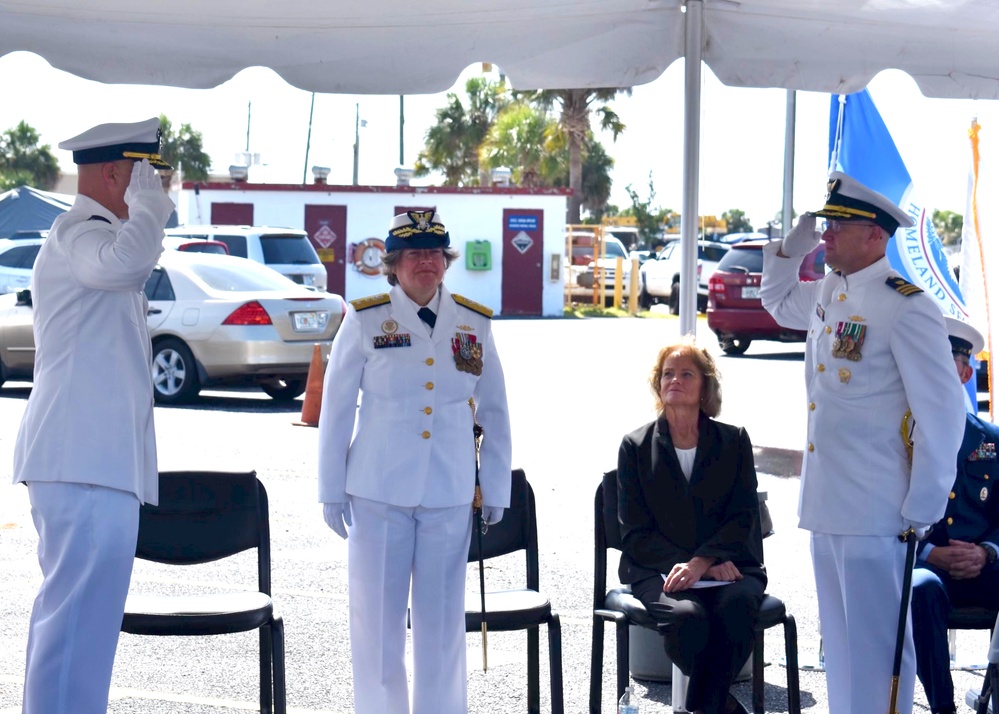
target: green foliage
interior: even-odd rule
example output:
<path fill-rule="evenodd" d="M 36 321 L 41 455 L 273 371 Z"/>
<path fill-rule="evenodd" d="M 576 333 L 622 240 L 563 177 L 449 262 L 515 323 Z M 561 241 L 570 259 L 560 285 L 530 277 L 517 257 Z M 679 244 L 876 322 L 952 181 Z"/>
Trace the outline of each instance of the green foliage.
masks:
<path fill-rule="evenodd" d="M 0 134 L 0 191 L 4 191 L 20 186 L 25 185 L 44 190 L 50 190 L 55 187 L 60 175 L 58 162 L 48 144 L 39 146 L 39 135 L 35 129 L 22 120 L 17 126 Z"/>
<path fill-rule="evenodd" d="M 203 181 L 208 178 L 211 166 L 211 158 L 203 151 L 203 143 L 202 134 L 192 128 L 190 124 L 182 124 L 178 130 L 174 131 L 171 121 L 162 113 L 160 117 L 161 131 L 161 141 L 160 154 L 165 161 L 175 167 L 186 181 Z"/>
<path fill-rule="evenodd" d="M 729 209 L 720 216 L 722 220 L 726 221 L 727 227 L 726 229 L 728 233 L 752 232 L 753 228 L 751 223 L 746 216 L 744 211 L 737 209 Z"/>
<path fill-rule="evenodd" d="M 649 190 L 648 199 L 641 199 L 631 185 L 627 186 L 626 190 L 632 203 L 631 207 L 622 211 L 620 215 L 634 217 L 639 236 L 638 242 L 640 249 L 650 249 L 661 240 L 662 227 L 668 224 L 669 216 L 673 212 L 669 209 L 663 209 L 653 206 L 655 195 L 651 171 L 648 186 Z"/>
<path fill-rule="evenodd" d="M 426 176 L 433 171 L 440 171 L 444 176 L 444 186 L 463 186 L 489 184 L 488 173 L 480 167 L 480 149 L 498 115 L 510 101 L 504 81 L 492 81 L 484 77 L 473 77 L 465 83 L 466 96 L 464 100 L 452 92 L 447 95 L 447 105 L 436 112 L 436 123 L 426 132 L 424 149 L 419 153 L 414 169 L 414 175 L 418 177 Z"/>
<path fill-rule="evenodd" d="M 934 227 L 941 239 L 941 242 L 945 245 L 952 245 L 958 243 L 962 235 L 963 229 L 963 216 L 952 211 L 933 210 L 932 219 Z"/>
<path fill-rule="evenodd" d="M 516 185 L 528 187 L 550 186 L 562 171 L 561 153 L 562 145 L 558 135 L 556 123 L 543 112 L 523 102 L 515 102 L 506 106 L 499 114 L 481 144 L 479 151 L 479 163 L 486 171 L 501 167 L 509 167 L 512 171 L 512 180 Z"/>

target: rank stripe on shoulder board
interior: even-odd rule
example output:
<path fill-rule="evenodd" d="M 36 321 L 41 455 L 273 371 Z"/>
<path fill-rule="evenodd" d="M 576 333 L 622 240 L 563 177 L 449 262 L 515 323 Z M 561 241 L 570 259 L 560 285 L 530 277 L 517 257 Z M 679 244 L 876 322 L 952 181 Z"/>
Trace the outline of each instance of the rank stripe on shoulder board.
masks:
<path fill-rule="evenodd" d="M 350 301 L 355 310 L 359 312 L 366 309 L 389 303 L 391 298 L 387 292 Z"/>
<path fill-rule="evenodd" d="M 923 292 L 923 290 L 917 286 L 912 284 L 900 277 L 888 277 L 884 283 L 906 297 Z"/>
<path fill-rule="evenodd" d="M 493 315 L 493 311 L 487 307 L 460 295 L 451 293 L 455 302 L 490 319 Z"/>

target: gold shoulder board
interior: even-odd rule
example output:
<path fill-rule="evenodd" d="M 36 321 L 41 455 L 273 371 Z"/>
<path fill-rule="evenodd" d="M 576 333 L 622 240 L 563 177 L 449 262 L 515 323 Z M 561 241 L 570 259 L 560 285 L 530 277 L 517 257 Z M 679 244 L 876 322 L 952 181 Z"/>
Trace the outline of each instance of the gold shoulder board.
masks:
<path fill-rule="evenodd" d="M 451 294 L 455 302 L 490 319 L 493 315 L 493 311 L 487 307 L 458 294 Z"/>
<path fill-rule="evenodd" d="M 389 294 L 383 293 L 350 301 L 355 310 L 359 312 L 363 310 L 385 304 L 390 302 L 390 298 Z"/>
<path fill-rule="evenodd" d="M 885 280 L 887 285 L 901 294 L 907 297 L 924 291 L 917 286 L 912 284 L 900 277 L 890 277 Z"/>

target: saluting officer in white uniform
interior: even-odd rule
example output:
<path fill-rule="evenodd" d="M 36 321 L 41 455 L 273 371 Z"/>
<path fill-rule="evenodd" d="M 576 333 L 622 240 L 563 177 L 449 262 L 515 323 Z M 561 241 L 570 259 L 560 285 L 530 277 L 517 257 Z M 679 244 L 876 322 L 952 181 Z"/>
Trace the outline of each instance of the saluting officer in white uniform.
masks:
<path fill-rule="evenodd" d="M 887 242 L 900 226 L 911 227 L 914 221 L 891 201 L 841 172 L 832 173 L 824 209 L 804 216 L 782 241 L 765 246 L 761 296 L 764 306 L 782 326 L 808 331 L 805 360 L 808 407 L 807 445 L 804 452 L 799 505 L 799 527 L 809 530 L 825 656 L 830 711 L 839 714 L 883 713 L 888 707 L 906 548 L 897 536 L 911 526 L 921 533 L 943 515 L 953 477 L 953 466 L 962 437 L 964 409 L 941 311 L 931 298 L 890 270 L 885 254 Z M 815 215 L 828 218 L 821 237 L 826 247 L 826 263 L 836 270 L 817 282 L 798 282 L 798 270 L 803 257 L 819 243 L 815 231 Z M 909 714 L 912 708 L 915 662 L 910 623 L 905 639 L 898 697 L 898 714 Z M 914 420 L 915 426 L 910 454 L 903 436 Z"/>
<path fill-rule="evenodd" d="M 15 444 L 14 482 L 26 482 L 39 541 L 38 557 L 44 579 L 31 612 L 23 702 L 24 714 L 105 714 L 113 663 L 135 553 L 140 502 L 156 504 L 158 493 L 150 339 L 146 324 L 145 284 L 162 250 L 163 229 L 174 208 L 154 168 L 171 168 L 159 158 L 160 126 L 157 117 L 138 123 L 100 125 L 58 146 L 71 151 L 79 170 L 78 195 L 71 209 L 56 219 L 34 265 L 32 286 L 35 356 L 34 383 Z"/>
<path fill-rule="evenodd" d="M 390 293 L 353 301 L 334 341 L 325 380 L 320 422 L 319 495 L 329 527 L 348 540 L 350 631 L 356 714 L 463 714 L 467 711 L 464 600 L 466 562 L 471 536 L 476 465 L 471 399 L 475 399 L 475 418 L 483 428 L 480 473 L 484 522 L 497 523 L 510 500 L 511 438 L 503 373 L 491 331 L 491 310 L 447 290 L 442 283 L 446 269 L 456 257 L 443 223 L 435 212 L 408 212 L 392 219 L 382 268 L 392 286 Z M 413 684 L 411 711 L 404 658 L 410 586 L 412 590 Z"/>

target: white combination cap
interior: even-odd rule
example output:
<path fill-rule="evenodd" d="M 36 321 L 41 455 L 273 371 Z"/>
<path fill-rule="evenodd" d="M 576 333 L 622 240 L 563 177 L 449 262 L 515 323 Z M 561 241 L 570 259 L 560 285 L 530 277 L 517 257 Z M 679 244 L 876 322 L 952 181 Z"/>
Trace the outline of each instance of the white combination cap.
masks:
<path fill-rule="evenodd" d="M 73 152 L 73 162 L 78 165 L 100 163 L 130 159 L 137 161 L 147 159 L 154 168 L 170 170 L 174 167 L 163 161 L 159 153 L 161 132 L 159 119 L 155 117 L 144 121 L 129 123 L 111 123 L 98 125 L 72 138 L 59 143 L 58 148 Z"/>

